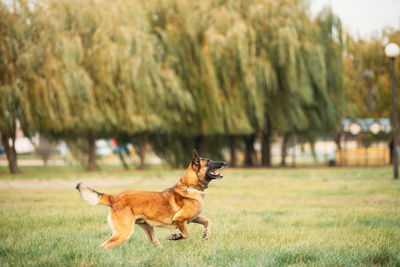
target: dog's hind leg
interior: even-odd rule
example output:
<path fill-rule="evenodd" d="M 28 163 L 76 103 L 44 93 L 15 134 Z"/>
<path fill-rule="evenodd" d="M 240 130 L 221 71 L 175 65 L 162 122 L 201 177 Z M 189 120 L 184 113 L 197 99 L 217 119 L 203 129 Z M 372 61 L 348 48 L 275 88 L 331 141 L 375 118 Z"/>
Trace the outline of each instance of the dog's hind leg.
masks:
<path fill-rule="evenodd" d="M 212 223 L 211 220 L 203 216 L 199 216 L 197 217 L 190 222 L 201 224 L 205 227 L 205 230 L 202 236 L 203 241 L 204 240 L 208 239 L 209 236 L 211 231 L 211 227 Z"/>
<path fill-rule="evenodd" d="M 154 232 L 154 227 L 146 223 L 137 223 L 144 231 L 146 235 L 152 243 L 154 243 L 157 247 L 162 248 L 162 246 Z"/>
<path fill-rule="evenodd" d="M 113 234 L 112 234 L 111 238 L 104 242 L 100 247 L 104 249 L 113 247 L 114 246 L 119 245 L 123 243 L 128 239 L 129 239 L 133 232 L 134 217 L 130 209 L 121 210 L 116 212 L 110 209 L 110 213 L 108 216 L 108 221 L 112 230 Z"/>

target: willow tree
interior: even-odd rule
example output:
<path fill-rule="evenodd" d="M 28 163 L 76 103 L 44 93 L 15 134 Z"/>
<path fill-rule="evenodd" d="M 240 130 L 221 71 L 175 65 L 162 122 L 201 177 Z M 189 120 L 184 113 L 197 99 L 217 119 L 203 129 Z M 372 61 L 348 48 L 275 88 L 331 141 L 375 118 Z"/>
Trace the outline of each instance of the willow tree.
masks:
<path fill-rule="evenodd" d="M 263 142 L 262 165 L 270 165 L 270 143 L 273 132 L 283 135 L 303 134 L 312 131 L 321 131 L 321 125 L 328 123 L 328 128 L 336 124 L 337 117 L 333 108 L 340 85 L 340 79 L 334 83 L 334 79 L 340 76 L 340 59 L 336 60 L 332 57 L 340 57 L 340 43 L 329 42 L 328 30 L 340 32 L 333 20 L 323 19 L 317 21 L 309 16 L 306 2 L 293 0 L 271 1 L 254 0 L 252 1 L 196 1 L 190 2 L 170 1 L 154 4 L 153 0 L 147 4 L 154 34 L 161 40 L 165 53 L 173 59 L 171 67 L 179 78 L 182 87 L 189 92 L 194 102 L 194 111 L 189 110 L 179 123 L 175 131 L 183 135 L 196 137 L 196 145 L 201 147 L 205 137 L 222 134 L 233 137 L 243 135 L 246 141 L 246 162 L 252 166 L 253 147 L 256 134 L 261 133 Z"/>
<path fill-rule="evenodd" d="M 311 24 L 312 26 L 299 29 L 300 42 L 300 46 L 302 58 L 301 68 L 302 70 L 299 81 L 303 88 L 307 88 L 307 96 L 310 101 L 304 101 L 301 105 L 307 123 L 293 130 L 297 140 L 314 143 L 317 137 L 335 137 L 337 133 L 344 115 L 345 105 L 345 88 L 343 82 L 343 64 L 342 60 L 343 48 L 341 23 L 339 18 L 334 15 L 330 9 L 325 9 L 319 14 L 314 23 L 305 16 L 303 20 L 304 25 Z"/>
<path fill-rule="evenodd" d="M 23 40 L 21 32 L 22 29 L 17 27 L 18 15 L 11 11 L 9 7 L 1 3 L 0 4 L 0 43 L 2 44 L 0 47 L 0 109 L 0 128 L 1 140 L 6 152 L 9 168 L 11 173 L 15 173 L 19 171 L 17 163 L 17 155 L 15 149 L 16 127 L 16 123 L 19 111 L 18 86 L 18 77 L 16 71 L 16 63 L 19 58 L 18 50 L 19 46 Z M 9 142 L 11 138 L 11 146 Z"/>
<path fill-rule="evenodd" d="M 109 136 L 109 128 L 102 111 L 99 107 L 97 96 L 102 96 L 106 91 L 99 90 L 100 86 L 104 86 L 108 77 L 103 70 L 109 68 L 113 61 L 109 60 L 105 63 L 98 54 L 98 50 L 106 43 L 100 25 L 105 22 L 98 15 L 94 2 L 68 1 L 59 1 L 55 2 L 49 1 L 43 10 L 42 17 L 47 23 L 46 30 L 40 35 L 41 41 L 40 49 L 42 62 L 34 83 L 24 93 L 26 107 L 28 111 L 28 117 L 38 131 L 45 135 L 68 140 L 74 140 L 84 136 L 88 143 L 88 170 L 93 170 L 95 166 L 95 136 Z"/>
<path fill-rule="evenodd" d="M 254 33 L 246 23 L 235 3 L 214 1 L 197 1 L 186 3 L 179 1 L 168 1 L 149 9 L 154 31 L 162 42 L 166 54 L 173 58 L 171 67 L 178 77 L 184 92 L 188 92 L 194 104 L 185 101 L 186 113 L 172 132 L 185 137 L 186 143 L 190 143 L 190 138 L 194 139 L 194 143 L 201 153 L 205 150 L 206 140 L 219 135 L 228 136 L 233 140 L 238 136 L 254 134 L 256 125 L 262 123 L 263 98 L 259 94 L 259 89 L 256 85 L 252 72 L 252 64 L 254 56 Z"/>
<path fill-rule="evenodd" d="M 39 114 L 33 110 L 39 128 L 43 131 L 59 137 L 73 139 L 87 137 L 89 154 L 88 169 L 94 169 L 95 150 L 94 142 L 96 138 L 107 137 L 115 137 L 121 142 L 133 142 L 137 147 L 136 151 L 142 151 L 143 143 L 139 140 L 146 135 L 170 124 L 174 125 L 174 120 L 171 115 L 167 121 L 161 118 L 167 109 L 176 116 L 180 112 L 179 108 L 184 99 L 191 100 L 181 90 L 175 74 L 169 67 L 169 58 L 164 56 L 163 48 L 158 37 L 150 33 L 149 21 L 141 1 L 97 1 L 93 2 L 71 1 L 50 1 L 48 18 L 53 20 L 54 36 L 48 46 L 51 55 L 47 59 L 46 84 L 34 94 L 44 96 L 36 100 L 38 106 L 43 102 L 47 104 L 48 113 Z M 143 166 L 143 153 L 139 153 L 141 160 L 140 166 Z"/>
<path fill-rule="evenodd" d="M 118 115 L 122 111 L 114 109 L 114 103 L 125 97 L 118 89 L 115 81 L 118 71 L 118 54 L 121 47 L 113 40 L 110 34 L 113 30 L 112 17 L 117 11 L 110 1 L 94 2 L 70 1 L 50 1 L 45 15 L 49 23 L 49 32 L 52 36 L 44 49 L 47 53 L 43 70 L 43 82 L 35 85 L 30 92 L 32 117 L 39 131 L 57 138 L 72 140 L 83 138 L 87 140 L 88 164 L 88 170 L 93 170 L 95 166 L 95 138 L 109 137 L 114 133 Z"/>
<path fill-rule="evenodd" d="M 298 35 L 298 49 L 296 61 L 297 80 L 293 79 L 297 85 L 297 89 L 300 99 L 296 108 L 300 109 L 288 123 L 293 129 L 282 129 L 285 135 L 295 135 L 296 139 L 305 142 L 305 141 L 313 143 L 317 137 L 325 136 L 330 137 L 334 137 L 343 117 L 343 113 L 345 104 L 345 90 L 343 84 L 343 70 L 342 55 L 343 51 L 342 38 L 342 31 L 340 21 L 332 12 L 330 9 L 325 9 L 313 22 L 309 17 L 300 15 L 298 19 L 298 24 L 309 25 L 308 27 L 303 27 L 297 28 Z"/>
<path fill-rule="evenodd" d="M 195 143 L 203 155 L 207 141 L 217 140 L 214 151 L 228 144 L 219 136 L 228 136 L 231 141 L 243 136 L 246 141 L 246 163 L 253 165 L 254 139 L 261 134 L 263 142 L 263 165 L 270 165 L 269 151 L 272 133 L 283 135 L 308 133 L 331 123 L 337 116 L 330 99 L 335 99 L 337 93 L 340 61 L 329 56 L 340 56 L 340 48 L 336 39 L 333 16 L 316 20 L 309 17 L 304 1 L 291 0 L 269 1 L 260 0 L 242 1 L 144 1 L 47 1 L 43 18 L 47 23 L 46 32 L 40 35 L 40 53 L 41 63 L 35 74 L 29 90 L 22 90 L 23 110 L 29 110 L 25 117 L 40 131 L 58 138 L 74 139 L 87 138 L 89 155 L 88 168 L 93 170 L 95 162 L 95 138 L 114 137 L 123 142 L 132 142 L 139 152 L 143 150 L 144 138 L 150 136 L 157 154 L 176 162 L 183 162 Z"/>
<path fill-rule="evenodd" d="M 271 165 L 270 150 L 272 131 L 282 134 L 286 132 L 293 132 L 299 129 L 307 127 L 307 119 L 304 113 L 303 105 L 312 102 L 310 82 L 307 78 L 302 45 L 303 39 L 308 39 L 308 35 L 304 36 L 300 33 L 305 28 L 311 27 L 304 22 L 308 18 L 301 1 L 252 1 L 242 11 L 248 22 L 254 30 L 256 38 L 254 67 L 255 84 L 262 92 L 259 96 L 263 101 L 264 108 L 262 117 L 262 121 L 256 129 L 262 134 L 262 165 L 267 166 Z"/>
<path fill-rule="evenodd" d="M 121 141 L 132 142 L 135 146 L 140 158 L 139 168 L 143 168 L 146 139 L 149 135 L 162 129 L 172 130 L 179 126 L 179 116 L 186 112 L 186 107 L 193 104 L 190 95 L 184 91 L 178 78 L 171 68 L 172 57 L 166 54 L 164 46 L 158 35 L 152 32 L 151 20 L 145 6 L 142 2 L 123 1 L 112 15 L 111 21 L 115 23 L 109 33 L 110 37 L 115 43 L 117 48 L 115 57 L 117 65 L 117 70 L 114 76 L 114 84 L 117 97 L 113 99 L 111 112 L 116 116 L 110 121 L 115 129 L 115 133 Z"/>
<path fill-rule="evenodd" d="M 343 104 L 342 67 L 341 56 L 342 50 L 340 21 L 328 10 L 317 19 L 311 18 L 305 1 L 281 0 L 283 1 L 251 1 L 244 11 L 249 23 L 256 33 L 256 59 L 255 64 L 257 85 L 264 89 L 265 112 L 264 116 L 265 122 L 260 130 L 262 134 L 262 164 L 266 166 L 270 165 L 270 139 L 272 131 L 286 137 L 293 135 L 305 136 L 309 140 L 318 135 L 325 134 L 337 126 Z"/>
<path fill-rule="evenodd" d="M 35 84 L 30 91 L 30 96 L 33 100 L 31 107 L 32 119 L 36 121 L 37 129 L 43 133 L 73 139 L 83 135 L 87 136 L 89 154 L 88 169 L 93 171 L 95 164 L 95 138 L 96 134 L 104 131 L 104 118 L 97 107 L 95 89 L 98 83 L 89 71 L 96 65 L 92 56 L 97 45 L 95 34 L 100 20 L 89 2 L 71 1 L 59 1 L 57 2 L 48 2 L 45 15 L 49 23 L 48 34 L 54 34 L 48 39 L 49 43 L 42 48 L 47 52 L 43 69 L 43 80 Z"/>
<path fill-rule="evenodd" d="M 216 6 L 212 12 L 218 16 L 210 16 L 209 28 L 207 30 L 206 37 L 210 44 L 211 55 L 215 82 L 219 88 L 221 102 L 223 113 L 223 119 L 225 135 L 230 139 L 231 161 L 231 165 L 236 165 L 235 151 L 237 144 L 238 136 L 248 136 L 250 140 L 255 137 L 256 131 L 264 127 L 264 92 L 262 87 L 257 84 L 257 64 L 258 60 L 256 57 L 256 34 L 251 25 L 247 24 L 245 18 L 241 13 L 240 6 L 233 2 L 226 2 L 224 5 Z M 248 165 L 252 165 L 252 152 L 248 147 L 252 148 L 254 142 L 247 142 L 246 151 L 246 157 Z"/>
<path fill-rule="evenodd" d="M 301 32 L 303 36 L 309 36 L 308 39 L 303 40 L 302 45 L 303 56 L 305 65 L 305 74 L 308 80 L 311 94 L 312 102 L 303 105 L 303 109 L 308 120 L 308 126 L 296 132 L 296 138 L 301 142 L 309 142 L 313 144 L 317 138 L 322 137 L 336 138 L 339 131 L 346 107 L 345 98 L 345 88 L 343 80 L 343 43 L 341 23 L 340 19 L 329 9 L 324 9 L 317 17 L 311 27 L 306 28 Z"/>
<path fill-rule="evenodd" d="M 331 9 L 325 9 L 317 16 L 318 34 L 318 42 L 322 50 L 325 66 L 325 72 L 318 72 L 318 67 L 310 71 L 314 76 L 319 75 L 325 75 L 321 78 L 326 81 L 326 89 L 316 84 L 314 91 L 316 106 L 313 111 L 313 117 L 311 117 L 311 129 L 316 129 L 312 132 L 310 131 L 305 136 L 311 136 L 312 140 L 315 140 L 317 134 L 321 136 L 335 137 L 340 131 L 341 122 L 345 115 L 346 105 L 346 90 L 343 77 L 344 73 L 343 58 L 344 48 L 342 36 L 343 32 L 340 19 L 333 13 Z"/>
<path fill-rule="evenodd" d="M 392 29 L 384 29 L 380 36 L 376 36 L 369 39 L 363 39 L 355 40 L 350 37 L 347 38 L 346 47 L 346 53 L 344 59 L 344 82 L 347 89 L 347 102 L 346 117 L 353 118 L 378 118 L 391 117 L 392 109 L 391 72 L 390 63 L 384 52 L 386 42 L 391 42 L 400 43 L 400 32 Z M 396 76 L 400 76 L 400 63 L 396 59 Z M 382 138 L 382 135 L 378 135 L 372 138 Z M 339 148 L 340 143 L 337 139 L 337 144 Z M 367 144 L 372 140 L 365 140 Z M 399 110 L 400 105 L 396 106 Z M 390 146 L 391 151 L 393 146 Z"/>
<path fill-rule="evenodd" d="M 26 136 L 29 136 L 31 126 L 28 119 L 29 114 L 25 111 L 23 94 L 36 80 L 37 72 L 41 65 L 39 36 L 43 30 L 40 18 L 40 11 L 36 5 L 28 3 L 24 1 L 14 1 L 12 5 L 7 5 L 0 1 L 0 132 L 3 146 L 4 146 L 9 164 L 10 173 L 15 173 L 19 171 L 17 163 L 17 154 L 15 149 L 16 127 L 18 121 Z"/>
<path fill-rule="evenodd" d="M 346 54 L 344 58 L 345 64 L 345 72 L 344 76 L 347 89 L 347 94 L 348 106 L 346 116 L 352 118 L 367 117 L 378 118 L 391 116 L 391 88 L 390 65 L 387 58 L 384 53 L 385 39 L 391 42 L 400 43 L 400 31 L 387 29 L 382 32 L 381 36 L 371 38 L 367 40 L 363 39 L 355 40 L 348 36 L 346 44 Z M 396 76 L 400 75 L 399 67 L 400 63 L 396 59 Z"/>
<path fill-rule="evenodd" d="M 171 111 L 166 109 L 161 113 L 166 121 L 173 119 L 177 122 L 174 129 L 167 126 L 163 141 L 172 144 L 161 147 L 158 153 L 164 153 L 160 150 L 176 150 L 172 154 L 188 154 L 194 144 L 204 155 L 206 136 L 225 133 L 221 114 L 222 112 L 219 96 L 219 91 L 214 78 L 210 75 L 215 75 L 209 53 L 209 49 L 205 34 L 208 24 L 208 19 L 204 14 L 209 11 L 208 3 L 199 1 L 195 2 L 169 1 L 162 2 L 148 1 L 147 6 L 153 34 L 159 38 L 163 51 L 162 57 L 168 61 L 170 68 L 178 78 L 177 84 L 180 94 L 185 98 L 173 101 L 177 105 L 184 110 L 186 114 L 164 114 Z M 176 137 L 193 144 L 186 146 L 176 142 Z M 187 153 L 179 153 L 184 149 Z"/>

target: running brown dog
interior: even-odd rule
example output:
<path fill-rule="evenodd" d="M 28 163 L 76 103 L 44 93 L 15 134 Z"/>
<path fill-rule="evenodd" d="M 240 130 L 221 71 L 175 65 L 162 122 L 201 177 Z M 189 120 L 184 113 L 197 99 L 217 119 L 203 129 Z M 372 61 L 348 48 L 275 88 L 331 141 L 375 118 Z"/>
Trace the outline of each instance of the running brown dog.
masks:
<path fill-rule="evenodd" d="M 223 175 L 216 171 L 225 167 L 227 162 L 215 162 L 205 158 L 200 158 L 196 149 L 193 152 L 192 160 L 184 175 L 176 185 L 161 192 L 128 190 L 115 195 L 100 193 L 81 183 L 76 186 L 80 193 L 83 199 L 87 201 L 90 205 L 102 204 L 110 207 L 110 212 L 108 216 L 108 221 L 112 231 L 112 236 L 100 246 L 103 248 L 109 248 L 123 243 L 130 238 L 133 232 L 133 227 L 135 223 L 143 229 L 150 241 L 154 243 L 157 247 L 162 247 L 154 232 L 154 226 L 171 228 L 180 230 L 180 233 L 173 234 L 169 236 L 168 240 L 177 240 L 189 238 L 189 232 L 186 224 L 191 222 L 201 224 L 206 228 L 201 239 L 206 239 L 210 236 L 211 222 L 208 218 L 199 215 L 203 210 L 204 199 L 209 182 L 215 179 L 223 178 Z"/>

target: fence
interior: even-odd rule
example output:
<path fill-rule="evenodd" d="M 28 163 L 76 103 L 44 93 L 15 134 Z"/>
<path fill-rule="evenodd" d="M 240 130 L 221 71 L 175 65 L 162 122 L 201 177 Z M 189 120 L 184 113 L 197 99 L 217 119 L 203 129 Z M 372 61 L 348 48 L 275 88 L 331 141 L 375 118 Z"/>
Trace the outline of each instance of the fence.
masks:
<path fill-rule="evenodd" d="M 388 165 L 390 162 L 390 150 L 387 148 L 358 148 L 354 149 L 348 149 L 336 151 L 336 164 L 340 166 L 379 166 Z"/>

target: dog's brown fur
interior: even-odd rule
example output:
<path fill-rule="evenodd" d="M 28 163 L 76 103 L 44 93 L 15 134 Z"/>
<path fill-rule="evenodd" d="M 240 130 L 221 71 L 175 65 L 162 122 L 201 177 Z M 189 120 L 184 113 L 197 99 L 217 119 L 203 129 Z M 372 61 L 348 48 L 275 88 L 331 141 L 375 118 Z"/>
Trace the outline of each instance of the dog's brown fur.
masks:
<path fill-rule="evenodd" d="M 202 224 L 205 228 L 202 238 L 206 239 L 210 236 L 211 222 L 208 218 L 199 215 L 202 211 L 207 187 L 209 182 L 213 179 L 223 177 L 219 174 L 211 176 L 210 171 L 222 168 L 226 166 L 226 162 L 213 162 L 207 159 L 199 157 L 197 151 L 194 149 L 192 161 L 180 181 L 172 187 L 161 192 L 141 191 L 128 190 L 115 195 L 99 193 L 80 183 L 76 186 L 83 198 L 93 205 L 98 204 L 102 204 L 110 207 L 110 213 L 108 216 L 108 220 L 113 233 L 111 237 L 101 245 L 101 248 L 109 248 L 123 243 L 130 238 L 133 232 L 133 227 L 135 223 L 142 228 L 151 242 L 160 247 L 162 247 L 154 232 L 154 226 L 173 228 L 178 228 L 180 233 L 171 235 L 168 239 L 173 240 L 185 239 L 189 237 L 189 233 L 187 225 L 190 222 Z"/>

